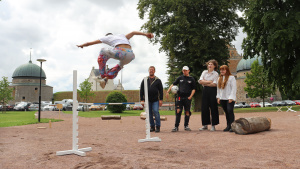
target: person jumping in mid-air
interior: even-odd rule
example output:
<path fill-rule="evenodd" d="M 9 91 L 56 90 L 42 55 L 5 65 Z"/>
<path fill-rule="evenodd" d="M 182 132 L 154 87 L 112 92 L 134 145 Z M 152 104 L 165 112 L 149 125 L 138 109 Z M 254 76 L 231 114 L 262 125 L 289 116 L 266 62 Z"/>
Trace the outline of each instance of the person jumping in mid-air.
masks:
<path fill-rule="evenodd" d="M 102 79 L 100 81 L 100 85 L 103 89 L 104 88 L 106 84 L 108 79 L 114 79 L 117 75 L 119 71 L 123 68 L 123 66 L 131 62 L 135 57 L 129 41 L 134 35 L 143 35 L 149 38 L 153 38 L 153 34 L 151 33 L 146 33 L 135 31 L 132 32 L 126 35 L 122 34 L 114 35 L 111 33 L 106 34 L 106 36 L 94 41 L 85 43 L 81 45 L 76 45 L 81 48 L 92 45 L 102 43 L 104 43 L 108 45 L 114 47 L 112 48 L 102 48 L 98 57 L 98 61 L 100 74 Z M 111 58 L 116 59 L 120 61 L 117 65 L 108 71 L 106 72 L 105 68 L 106 66 L 106 62 Z"/>

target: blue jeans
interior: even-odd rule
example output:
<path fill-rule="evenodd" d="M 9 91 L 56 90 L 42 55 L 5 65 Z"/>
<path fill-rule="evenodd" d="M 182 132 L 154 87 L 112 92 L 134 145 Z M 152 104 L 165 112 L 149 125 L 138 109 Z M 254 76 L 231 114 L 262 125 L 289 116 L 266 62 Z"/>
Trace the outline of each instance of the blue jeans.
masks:
<path fill-rule="evenodd" d="M 161 126 L 160 118 L 159 109 L 159 101 L 155 101 L 157 102 L 149 102 L 149 114 L 150 126 L 152 127 L 157 126 Z M 155 117 L 155 119 L 156 125 L 155 125 L 153 117 L 153 113 Z"/>

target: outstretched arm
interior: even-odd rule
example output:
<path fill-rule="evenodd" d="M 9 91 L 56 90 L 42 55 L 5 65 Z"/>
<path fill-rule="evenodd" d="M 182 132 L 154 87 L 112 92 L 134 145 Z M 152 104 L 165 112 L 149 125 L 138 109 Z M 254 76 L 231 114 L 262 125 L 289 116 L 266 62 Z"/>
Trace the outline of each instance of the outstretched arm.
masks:
<path fill-rule="evenodd" d="M 154 37 L 152 33 L 145 33 L 137 31 L 134 31 L 126 35 L 126 37 L 128 40 L 134 36 L 135 35 L 141 35 L 145 36 L 149 38 L 153 38 Z"/>
<path fill-rule="evenodd" d="M 85 44 L 78 45 L 76 46 L 81 48 L 85 47 L 96 44 L 103 43 L 99 40 L 94 40 L 96 41 L 89 42 L 83 43 Z"/>

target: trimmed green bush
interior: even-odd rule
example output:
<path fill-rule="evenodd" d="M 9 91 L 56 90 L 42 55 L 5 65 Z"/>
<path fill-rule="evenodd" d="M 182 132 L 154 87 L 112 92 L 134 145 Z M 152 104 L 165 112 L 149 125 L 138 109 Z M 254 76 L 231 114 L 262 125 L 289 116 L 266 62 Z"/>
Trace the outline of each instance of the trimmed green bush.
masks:
<path fill-rule="evenodd" d="M 126 96 L 120 92 L 114 91 L 110 93 L 109 94 L 106 99 L 106 103 L 120 103 L 127 102 Z M 107 108 L 110 112 L 115 113 L 121 113 L 126 109 L 126 105 L 124 104 L 120 105 L 108 105 Z"/>

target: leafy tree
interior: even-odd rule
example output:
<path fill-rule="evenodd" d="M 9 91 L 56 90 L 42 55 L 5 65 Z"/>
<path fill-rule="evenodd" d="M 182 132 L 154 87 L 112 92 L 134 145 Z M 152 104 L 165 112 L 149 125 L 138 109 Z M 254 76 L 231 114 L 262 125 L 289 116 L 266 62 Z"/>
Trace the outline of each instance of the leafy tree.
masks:
<path fill-rule="evenodd" d="M 278 87 L 282 95 L 283 96 L 299 94 L 300 88 L 300 32 L 300 0 L 271 0 L 267 1 L 259 0 L 251 0 L 249 3 L 245 11 L 245 24 L 244 30 L 247 34 L 247 36 L 243 42 L 243 47 L 246 57 L 253 57 L 257 55 L 261 56 L 263 64 L 269 79 L 271 81 Z"/>
<path fill-rule="evenodd" d="M 0 101 L 3 108 L 2 111 L 2 113 L 6 111 L 6 105 L 9 101 L 14 99 L 12 95 L 13 89 L 14 88 L 9 88 L 9 86 L 10 82 L 8 82 L 8 78 L 3 76 L 1 81 L 0 82 Z"/>
<path fill-rule="evenodd" d="M 87 79 L 86 79 L 79 85 L 80 91 L 78 88 L 77 90 L 79 94 L 80 98 L 84 99 L 84 100 L 86 103 L 89 97 L 94 97 L 95 95 L 95 93 L 91 91 L 91 89 L 92 83 L 87 81 L 89 80 Z"/>
<path fill-rule="evenodd" d="M 127 102 L 126 96 L 120 92 L 114 91 L 112 92 L 110 92 L 106 99 L 106 103 L 122 103 Z M 124 104 L 120 105 L 108 105 L 107 108 L 110 112 L 115 113 L 121 113 L 126 109 L 126 105 Z"/>
<path fill-rule="evenodd" d="M 140 0 L 138 4 L 139 16 L 142 20 L 148 14 L 148 21 L 143 25 L 142 29 L 155 34 L 155 38 L 151 41 L 154 43 L 159 43 L 161 46 L 160 51 L 164 51 L 168 57 L 168 62 L 167 64 L 169 77 L 168 82 L 169 86 L 174 81 L 173 72 L 177 72 L 176 77 L 182 74 L 181 71 L 182 67 L 186 65 L 190 67 L 191 70 L 190 75 L 198 80 L 203 70 L 207 69 L 204 63 L 211 59 L 216 59 L 221 64 L 226 64 L 229 57 L 229 53 L 227 47 L 237 34 L 239 25 L 242 20 L 236 13 L 236 9 L 242 9 L 244 1 L 232 0 L 220 0 L 216 1 L 202 0 Z M 201 86 L 197 85 L 195 97 L 195 111 L 200 111 L 201 105 Z"/>
<path fill-rule="evenodd" d="M 264 103 L 264 99 L 268 97 L 269 95 L 273 93 L 273 89 L 269 82 L 266 74 L 264 71 L 264 70 L 263 66 L 260 66 L 258 60 L 257 60 L 253 62 L 251 66 L 251 73 L 246 73 L 246 78 L 245 82 L 247 86 L 243 89 L 247 92 L 248 92 L 248 96 L 252 98 L 260 97 L 263 101 L 263 107 L 265 107 Z"/>

